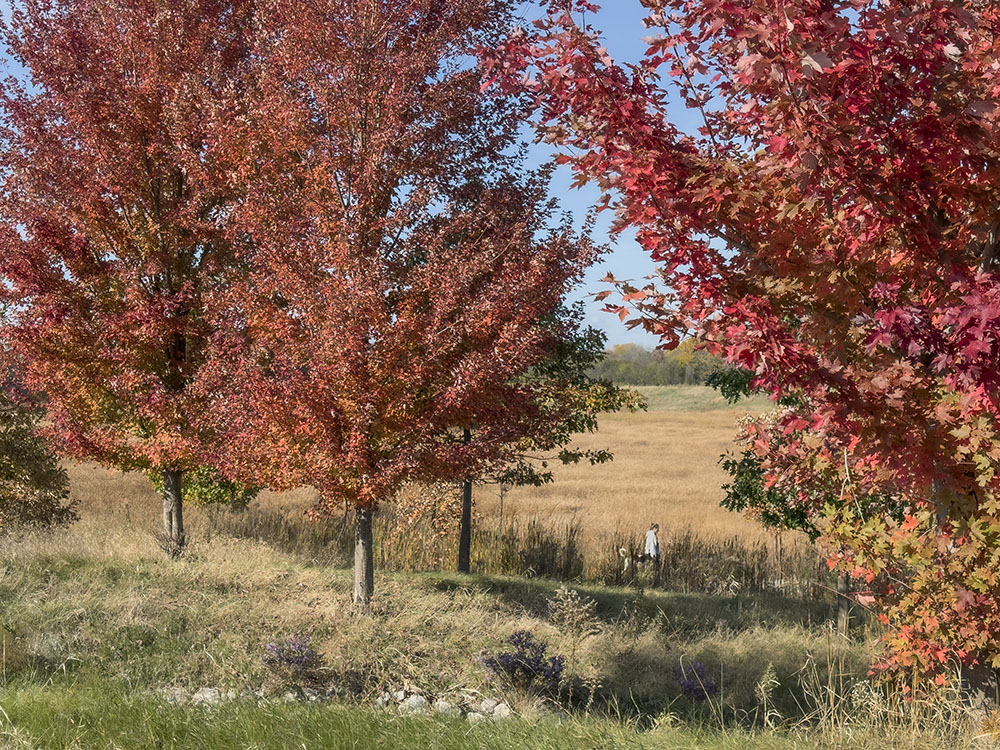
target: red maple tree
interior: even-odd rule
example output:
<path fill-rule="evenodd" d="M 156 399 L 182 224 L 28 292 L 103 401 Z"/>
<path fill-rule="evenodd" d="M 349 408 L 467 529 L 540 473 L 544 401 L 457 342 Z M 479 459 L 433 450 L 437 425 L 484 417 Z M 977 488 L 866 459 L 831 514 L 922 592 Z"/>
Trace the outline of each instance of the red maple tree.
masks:
<path fill-rule="evenodd" d="M 838 563 L 881 587 L 885 621 L 893 625 L 887 667 L 939 673 L 949 661 L 1000 666 L 1000 502 L 1000 435 L 1000 291 L 996 267 L 1000 251 L 1000 161 L 997 146 L 1000 9 L 991 3 L 920 0 L 901 2 L 794 0 L 778 4 L 744 0 L 647 0 L 648 51 L 636 66 L 615 65 L 586 21 L 598 6 L 581 0 L 558 0 L 533 31 L 516 34 L 489 61 L 494 76 L 511 90 L 527 91 L 536 100 L 543 136 L 559 145 L 581 181 L 596 180 L 618 211 L 618 227 L 635 227 L 641 244 L 661 266 L 661 283 L 640 288 L 624 283 L 624 301 L 611 309 L 660 335 L 668 347 L 687 331 L 753 375 L 753 385 L 789 402 L 773 425 L 760 425 L 753 441 L 769 484 L 801 504 L 821 526 Z M 701 115 L 697 133 L 682 132 L 671 114 L 674 100 Z"/>
<path fill-rule="evenodd" d="M 215 300 L 239 273 L 234 242 L 225 232 L 225 216 L 239 192 L 219 158 L 211 136 L 238 113 L 238 89 L 245 60 L 249 3 L 233 0 L 23 0 L 0 28 L 7 51 L 27 75 L 4 80 L 0 95 L 0 294 L 8 310 L 2 330 L 3 345 L 20 358 L 25 386 L 46 396 L 49 415 L 46 431 L 62 454 L 125 469 L 143 469 L 162 477 L 165 547 L 175 556 L 184 545 L 181 487 L 184 471 L 210 462 L 214 441 L 194 424 L 212 400 L 201 382 L 202 366 L 216 356 L 211 339 L 218 325 Z"/>
<path fill-rule="evenodd" d="M 367 610 L 373 591 L 372 514 L 406 482 L 478 476 L 506 463 L 520 436 L 539 432 L 538 421 L 565 418 L 556 410 L 540 408 L 534 380 L 522 376 L 553 351 L 563 332 L 549 320 L 596 251 L 564 222 L 554 221 L 545 172 L 524 172 L 518 152 L 519 102 L 482 93 L 482 73 L 469 63 L 475 48 L 499 39 L 510 27 L 510 4 L 484 0 L 321 1 L 275 3 L 263 12 L 254 44 L 259 73 L 252 116 L 227 132 L 249 186 L 247 200 L 232 213 L 233 227 L 252 238 L 254 274 L 228 307 L 234 318 L 223 343 L 235 354 L 219 361 L 217 395 L 238 418 L 215 424 L 232 447 L 227 472 L 278 489 L 311 484 L 322 492 L 317 514 L 333 513 L 345 505 L 356 509 L 355 604 Z M 463 439 L 467 427 L 475 431 L 475 440 Z"/>

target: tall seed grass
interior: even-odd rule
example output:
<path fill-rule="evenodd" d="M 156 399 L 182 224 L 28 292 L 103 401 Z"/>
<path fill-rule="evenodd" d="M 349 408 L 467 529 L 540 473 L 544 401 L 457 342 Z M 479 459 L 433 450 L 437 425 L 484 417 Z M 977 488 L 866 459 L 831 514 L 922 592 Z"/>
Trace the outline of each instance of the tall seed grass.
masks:
<path fill-rule="evenodd" d="M 595 554 L 584 547 L 582 525 L 575 521 L 552 527 L 535 517 L 499 528 L 479 522 L 474 528 L 472 552 L 473 569 L 483 574 L 597 583 L 620 586 L 657 586 L 678 592 L 734 595 L 744 592 L 777 592 L 801 598 L 823 596 L 835 582 L 813 549 L 805 544 L 780 547 L 757 539 L 702 537 L 690 528 L 676 531 L 661 541 L 661 563 L 658 570 L 640 561 L 639 539 L 620 531 L 606 539 Z M 339 567 L 348 566 L 353 556 L 353 520 L 348 516 L 318 522 L 277 508 L 259 507 L 242 511 L 214 510 L 207 514 L 207 532 L 263 542 L 309 563 Z M 457 558 L 457 526 L 420 519 L 414 521 L 390 504 L 376 518 L 376 564 L 383 570 L 410 572 L 454 570 Z"/>

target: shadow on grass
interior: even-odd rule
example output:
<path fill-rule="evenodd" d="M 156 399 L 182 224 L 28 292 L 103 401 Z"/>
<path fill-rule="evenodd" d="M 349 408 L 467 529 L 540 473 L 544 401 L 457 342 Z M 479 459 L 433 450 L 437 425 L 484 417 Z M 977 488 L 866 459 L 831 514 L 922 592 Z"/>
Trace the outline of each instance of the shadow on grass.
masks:
<path fill-rule="evenodd" d="M 833 614 L 832 602 L 820 600 L 807 602 L 773 593 L 720 596 L 619 588 L 579 584 L 571 587 L 595 602 L 597 616 L 615 636 L 602 643 L 602 679 L 594 705 L 610 715 L 631 717 L 644 726 L 669 713 L 694 724 L 753 727 L 779 716 L 790 721 L 808 718 L 812 698 L 809 681 L 827 683 L 833 678 L 842 692 L 844 681 L 865 677 L 866 665 L 861 648 L 832 634 L 827 626 Z M 548 602 L 562 584 L 554 581 L 474 575 L 428 574 L 418 577 L 430 589 L 441 592 L 464 590 L 482 592 L 541 619 L 550 617 Z M 762 709 L 760 691 L 768 693 Z"/>
<path fill-rule="evenodd" d="M 718 596 L 703 594 L 690 594 L 651 589 L 616 588 L 586 584 L 565 584 L 557 581 L 493 576 L 434 573 L 419 575 L 433 590 L 445 592 L 463 589 L 480 591 L 495 596 L 506 604 L 518 607 L 539 618 L 547 618 L 549 614 L 548 602 L 562 585 L 566 585 L 594 601 L 599 619 L 605 623 L 619 623 L 623 618 L 636 616 L 658 621 L 666 633 L 674 630 L 681 634 L 696 635 L 722 628 L 739 630 L 758 625 L 811 627 L 828 621 L 833 615 L 833 602 L 823 599 L 805 601 L 775 593 L 751 593 L 734 596 Z"/>

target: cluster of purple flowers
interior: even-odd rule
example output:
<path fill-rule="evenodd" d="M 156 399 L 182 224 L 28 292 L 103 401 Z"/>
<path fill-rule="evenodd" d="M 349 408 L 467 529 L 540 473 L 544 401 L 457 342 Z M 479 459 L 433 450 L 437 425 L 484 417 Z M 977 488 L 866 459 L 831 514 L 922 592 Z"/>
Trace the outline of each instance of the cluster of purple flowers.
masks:
<path fill-rule="evenodd" d="M 265 665 L 273 669 L 285 669 L 304 676 L 310 674 L 322 665 L 322 657 L 310 645 L 310 637 L 294 637 L 282 642 L 274 642 L 266 644 L 262 660 Z"/>
<path fill-rule="evenodd" d="M 693 662 L 685 667 L 678 668 L 677 673 L 680 686 L 685 695 L 696 700 L 704 700 L 718 693 L 718 687 L 714 680 L 708 676 L 705 666 L 700 662 Z"/>
<path fill-rule="evenodd" d="M 511 651 L 504 651 L 491 655 L 485 655 L 479 660 L 492 677 L 506 678 L 514 686 L 528 691 L 540 689 L 552 693 L 557 692 L 565 666 L 565 658 L 559 655 L 546 657 L 547 645 L 536 640 L 530 631 L 516 631 L 505 642 L 515 649 Z"/>

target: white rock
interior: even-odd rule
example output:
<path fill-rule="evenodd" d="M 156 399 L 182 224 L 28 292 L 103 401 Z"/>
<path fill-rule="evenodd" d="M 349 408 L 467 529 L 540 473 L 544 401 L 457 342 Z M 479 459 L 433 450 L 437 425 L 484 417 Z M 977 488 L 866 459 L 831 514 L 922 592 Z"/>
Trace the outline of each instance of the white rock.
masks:
<path fill-rule="evenodd" d="M 440 714 L 451 717 L 461 717 L 461 710 L 456 706 L 445 700 L 438 700 L 433 704 L 434 711 Z"/>
<path fill-rule="evenodd" d="M 395 692 L 393 697 L 397 703 L 402 703 L 406 700 L 407 696 L 406 692 L 402 690 Z"/>
<path fill-rule="evenodd" d="M 470 724 L 477 724 L 483 722 L 488 721 L 488 717 L 481 713 L 473 711 L 467 714 L 467 719 Z"/>
<path fill-rule="evenodd" d="M 218 704 L 222 698 L 220 690 L 208 687 L 201 688 L 191 696 L 191 702 L 195 704 L 212 705 Z"/>
<path fill-rule="evenodd" d="M 487 698 L 483 699 L 479 705 L 480 710 L 483 714 L 490 715 L 499 703 L 496 699 Z"/>
<path fill-rule="evenodd" d="M 379 708 L 384 708 L 388 706 L 392 700 L 392 696 L 387 692 L 383 692 L 376 700 L 375 705 Z"/>
<path fill-rule="evenodd" d="M 420 695 L 412 695 L 405 700 L 400 706 L 400 712 L 408 715 L 423 714 L 427 713 L 429 705 L 427 699 Z"/>
<path fill-rule="evenodd" d="M 509 705 L 505 703 L 500 703 L 493 709 L 492 716 L 497 719 L 504 719 L 508 718 L 512 715 L 512 711 Z"/>
<path fill-rule="evenodd" d="M 293 703 L 298 701 L 299 697 L 295 692 L 289 691 L 283 695 L 281 700 L 286 703 Z"/>

